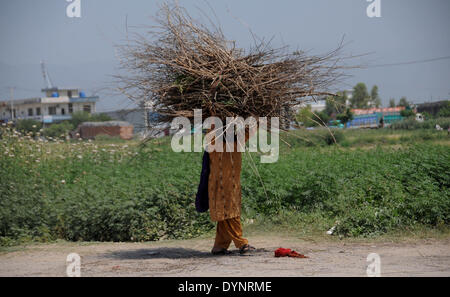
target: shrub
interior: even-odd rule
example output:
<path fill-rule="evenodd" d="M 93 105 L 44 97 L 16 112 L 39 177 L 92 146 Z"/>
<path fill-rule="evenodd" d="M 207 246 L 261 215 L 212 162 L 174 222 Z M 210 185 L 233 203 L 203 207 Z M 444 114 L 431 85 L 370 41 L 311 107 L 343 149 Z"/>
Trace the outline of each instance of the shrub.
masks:
<path fill-rule="evenodd" d="M 91 114 L 83 111 L 79 111 L 72 114 L 72 118 L 70 121 L 72 125 L 76 128 L 82 123 L 85 122 L 97 122 L 110 121 L 111 117 L 106 114 L 101 114 L 103 113 L 97 114 Z"/>
<path fill-rule="evenodd" d="M 16 129 L 21 132 L 21 133 L 26 134 L 30 132 L 34 135 L 38 132 L 39 132 L 42 127 L 42 123 L 38 121 L 31 119 L 21 119 L 16 122 Z"/>
<path fill-rule="evenodd" d="M 438 118 L 434 119 L 426 120 L 422 122 L 419 122 L 412 118 L 410 118 L 397 122 L 396 122 L 389 126 L 390 129 L 397 130 L 406 130 L 429 129 L 435 129 L 436 125 L 438 125 L 444 129 L 448 129 L 450 126 L 450 117 L 445 117 L 447 118 Z"/>
<path fill-rule="evenodd" d="M 25 138 L 20 138 L 5 126 L 0 144 L 0 244 L 7 245 L 30 240 L 48 241 L 60 238 L 68 240 L 135 241 L 193 237 L 213 229 L 208 213 L 198 214 L 195 210 L 194 203 L 201 167 L 201 153 L 175 153 L 171 151 L 169 138 L 163 138 L 139 150 L 128 143 L 77 142 L 73 143 L 58 140 L 52 144 Z M 333 146 L 328 146 L 323 139 L 319 146 L 309 147 L 294 143 L 288 151 L 283 150 L 278 162 L 271 164 L 259 164 L 257 154 L 243 156 L 242 189 L 243 217 L 257 218 L 275 224 L 282 224 L 287 214 L 293 214 L 297 218 L 321 227 L 339 221 L 336 232 L 344 236 L 372 236 L 418 224 L 431 227 L 450 224 L 450 150 L 448 146 L 428 143 L 419 145 L 412 143 L 400 149 L 379 148 L 367 150 L 348 150 Z M 322 139 L 326 130 L 318 130 L 306 135 Z"/>
<path fill-rule="evenodd" d="M 70 122 L 66 121 L 57 124 L 53 124 L 47 128 L 46 127 L 43 131 L 43 135 L 47 137 L 59 138 L 63 138 L 67 136 L 68 132 L 74 129 L 74 127 Z"/>

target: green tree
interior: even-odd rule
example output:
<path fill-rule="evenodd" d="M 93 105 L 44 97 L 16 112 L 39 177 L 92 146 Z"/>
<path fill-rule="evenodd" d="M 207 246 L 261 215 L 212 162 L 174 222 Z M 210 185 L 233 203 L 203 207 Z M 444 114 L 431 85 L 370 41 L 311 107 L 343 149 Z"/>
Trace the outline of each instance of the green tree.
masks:
<path fill-rule="evenodd" d="M 83 111 L 79 111 L 72 114 L 72 118 L 69 122 L 77 129 L 78 125 L 84 122 L 97 122 L 110 121 L 111 119 L 112 118 L 105 114 L 91 114 Z"/>
<path fill-rule="evenodd" d="M 402 107 L 407 107 L 409 106 L 409 102 L 408 102 L 406 97 L 404 96 L 402 97 L 401 98 L 397 106 Z"/>
<path fill-rule="evenodd" d="M 438 117 L 450 117 L 450 101 L 447 101 L 443 107 L 438 111 L 437 116 Z"/>
<path fill-rule="evenodd" d="M 379 108 L 381 105 L 381 98 L 379 96 L 378 90 L 378 86 L 376 85 L 374 85 L 371 90 L 371 95 L 370 93 L 371 100 L 371 104 L 376 107 Z"/>
<path fill-rule="evenodd" d="M 329 116 L 327 115 L 325 111 L 317 112 L 312 112 L 311 107 L 312 106 L 308 105 L 298 111 L 296 118 L 297 121 L 302 123 L 304 127 L 313 127 L 325 124 L 327 124 L 329 120 Z"/>
<path fill-rule="evenodd" d="M 358 83 L 353 89 L 353 95 L 350 101 L 351 101 L 351 106 L 354 108 L 367 108 L 370 97 L 368 93 L 366 85 L 363 83 Z"/>
<path fill-rule="evenodd" d="M 340 120 L 341 123 L 345 125 L 348 122 L 352 120 L 353 120 L 354 116 L 350 109 L 348 107 L 345 112 L 338 115 L 336 116 L 337 120 Z"/>
<path fill-rule="evenodd" d="M 412 109 L 408 109 L 408 108 L 406 109 L 401 111 L 400 114 L 403 117 L 409 118 L 410 117 L 414 117 L 415 115 L 414 111 Z"/>
<path fill-rule="evenodd" d="M 395 99 L 393 98 L 392 97 L 389 101 L 389 107 L 391 107 L 391 108 L 396 106 Z"/>
<path fill-rule="evenodd" d="M 335 96 L 328 96 L 326 99 L 326 106 L 324 111 L 328 116 L 332 116 L 334 114 L 338 114 L 345 110 L 346 106 L 346 102 L 348 98 L 347 95 L 346 91 L 342 92 L 338 92 Z"/>

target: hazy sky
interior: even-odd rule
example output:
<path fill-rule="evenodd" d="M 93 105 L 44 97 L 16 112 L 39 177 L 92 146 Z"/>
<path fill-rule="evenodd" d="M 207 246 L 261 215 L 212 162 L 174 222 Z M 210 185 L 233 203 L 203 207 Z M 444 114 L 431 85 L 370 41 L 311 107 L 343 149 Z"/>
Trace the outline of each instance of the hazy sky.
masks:
<path fill-rule="evenodd" d="M 228 38 L 236 41 L 240 47 L 247 47 L 252 43 L 248 28 L 261 37 L 274 38 L 273 45 L 288 45 L 315 53 L 323 53 L 336 47 L 343 36 L 348 44 L 345 48 L 346 54 L 371 54 L 353 62 L 357 64 L 379 65 L 431 59 L 450 56 L 450 0 L 381 0 L 381 18 L 369 18 L 366 14 L 366 7 L 370 4 L 365 0 L 233 0 L 216 1 L 194 0 L 179 0 L 194 16 L 199 14 L 198 7 L 210 14 L 207 2 L 212 6 Z M 10 86 L 15 86 L 14 98 L 40 96 L 40 88 L 44 86 L 39 63 L 44 58 L 54 85 L 80 87 L 90 93 L 97 91 L 102 98 L 98 110 L 112 110 L 130 106 L 126 98 L 113 94 L 103 87 L 109 87 L 117 65 L 114 45 L 125 42 L 126 22 L 129 27 L 152 24 L 150 17 L 157 11 L 160 1 L 144 0 L 81 0 L 81 18 L 68 18 L 66 14 L 67 0 L 1 0 L 0 8 L 0 100 L 8 100 Z M 385 106 L 391 97 L 407 96 L 411 101 L 420 102 L 450 98 L 450 58 L 432 62 L 362 69 L 349 72 L 353 76 L 335 89 L 350 88 L 358 82 L 365 82 L 370 89 L 375 84 L 379 86 L 380 95 Z M 132 31 L 139 31 L 138 27 L 128 29 Z"/>

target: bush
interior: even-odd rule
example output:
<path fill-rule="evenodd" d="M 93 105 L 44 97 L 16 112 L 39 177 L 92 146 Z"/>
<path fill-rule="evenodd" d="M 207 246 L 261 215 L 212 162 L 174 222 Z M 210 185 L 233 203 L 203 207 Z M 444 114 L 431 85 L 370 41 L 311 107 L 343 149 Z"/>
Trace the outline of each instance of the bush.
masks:
<path fill-rule="evenodd" d="M 34 135 L 38 132 L 39 132 L 42 127 L 42 123 L 38 121 L 30 119 L 21 119 L 16 122 L 16 129 L 21 132 L 21 133 L 26 134 L 30 132 Z"/>
<path fill-rule="evenodd" d="M 450 116 L 450 101 L 447 101 L 445 105 L 445 106 L 442 107 L 437 114 L 438 117 L 445 117 L 449 118 Z"/>
<path fill-rule="evenodd" d="M 68 240 L 132 241 L 155 240 L 170 238 L 191 238 L 213 229 L 208 213 L 198 214 L 195 210 L 194 203 L 201 167 L 202 153 L 173 153 L 168 137 L 149 144 L 141 150 L 121 143 L 83 142 L 67 143 L 60 140 L 51 144 L 18 137 L 5 127 L 3 133 L 0 150 L 0 244 L 8 245 L 31 240 L 47 241 L 60 238 Z M 428 143 L 419 145 L 413 143 L 406 147 L 393 149 L 345 150 L 335 146 L 328 146 L 323 139 L 319 146 L 311 147 L 293 143 L 289 151 L 283 150 L 278 162 L 271 164 L 259 164 L 257 154 L 243 156 L 242 189 L 243 218 L 255 218 L 281 225 L 287 213 L 322 228 L 339 220 L 336 232 L 344 236 L 371 236 L 416 225 L 431 227 L 450 224 L 450 150 L 448 146 Z M 327 131 L 303 131 L 321 140 Z"/>
<path fill-rule="evenodd" d="M 100 122 L 113 120 L 106 114 L 91 114 L 83 111 L 79 111 L 72 114 L 72 118 L 70 121 L 73 126 L 73 127 L 77 128 L 81 123 L 86 122 Z"/>
<path fill-rule="evenodd" d="M 390 129 L 397 130 L 406 130 L 429 129 L 435 129 L 436 125 L 438 125 L 444 129 L 447 130 L 450 126 L 450 117 L 445 117 L 447 118 L 438 118 L 434 119 L 426 120 L 422 122 L 419 122 L 412 118 L 410 118 L 397 122 L 394 123 L 389 126 Z"/>
<path fill-rule="evenodd" d="M 64 138 L 69 134 L 67 133 L 74 129 L 74 127 L 70 122 L 66 121 L 65 121 L 58 124 L 53 124 L 47 128 L 46 127 L 43 131 L 43 135 L 46 137 L 59 138 Z"/>

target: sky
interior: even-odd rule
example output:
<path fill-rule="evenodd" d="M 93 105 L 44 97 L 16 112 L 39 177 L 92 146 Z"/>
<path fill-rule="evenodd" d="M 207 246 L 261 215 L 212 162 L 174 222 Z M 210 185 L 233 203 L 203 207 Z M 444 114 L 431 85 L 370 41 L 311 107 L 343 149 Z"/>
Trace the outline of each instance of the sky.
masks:
<path fill-rule="evenodd" d="M 352 88 L 358 82 L 365 82 L 369 89 L 374 85 L 378 85 L 382 104 L 387 105 L 391 97 L 398 101 L 401 95 L 416 103 L 450 99 L 450 0 L 381 0 L 381 17 L 368 18 L 366 8 L 371 3 L 366 0 L 199 0 L 178 0 L 179 4 L 185 7 L 194 17 L 206 19 L 202 14 L 209 15 L 213 21 L 219 23 L 228 39 L 236 40 L 238 47 L 247 48 L 252 44 L 251 31 L 259 37 L 273 40 L 272 46 L 288 46 L 315 54 L 325 53 L 337 47 L 343 37 L 345 42 L 344 55 L 362 55 L 352 60 L 350 64 L 368 66 L 360 69 L 348 70 L 349 78 L 334 87 L 335 91 Z M 100 95 L 97 111 L 108 111 L 134 107 L 128 99 L 114 92 L 113 75 L 118 73 L 119 60 L 116 54 L 117 46 L 126 42 L 126 32 L 143 32 L 143 26 L 155 24 L 152 19 L 162 1 L 150 0 L 81 0 L 81 18 L 69 18 L 66 14 L 66 8 L 70 3 L 65 0 L 2 0 L 0 6 L 0 100 L 10 100 L 10 87 L 14 87 L 13 98 L 41 97 L 40 89 L 45 86 L 39 62 L 44 59 L 53 84 L 60 87 L 78 87 L 90 94 Z M 420 63 L 403 63 L 428 60 L 443 57 L 448 58 Z"/>

